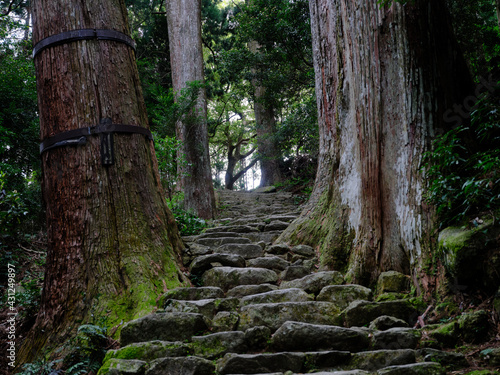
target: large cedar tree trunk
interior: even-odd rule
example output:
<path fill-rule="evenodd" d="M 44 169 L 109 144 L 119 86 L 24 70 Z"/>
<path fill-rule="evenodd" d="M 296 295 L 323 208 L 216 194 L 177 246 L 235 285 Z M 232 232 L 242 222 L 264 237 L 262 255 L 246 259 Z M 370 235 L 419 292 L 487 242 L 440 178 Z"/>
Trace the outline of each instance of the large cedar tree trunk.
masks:
<path fill-rule="evenodd" d="M 279 167 L 278 153 L 275 140 L 276 128 L 276 121 L 273 107 L 268 104 L 264 101 L 264 94 L 265 88 L 258 86 L 255 89 L 255 99 L 254 108 L 256 124 L 257 142 L 261 174 L 260 187 L 271 186 L 282 181 L 282 177 Z"/>
<path fill-rule="evenodd" d="M 214 217 L 215 209 L 215 201 L 209 155 L 207 121 L 207 106 L 205 90 L 202 88 L 196 105 L 194 109 L 194 116 L 186 116 L 191 120 L 179 121 L 176 127 L 177 138 L 182 142 L 181 154 L 185 160 L 179 164 L 180 186 L 184 194 L 184 204 L 186 209 L 194 211 L 201 218 L 209 219 Z M 201 0 L 167 0 L 167 13 L 173 85 L 174 91 L 178 94 L 187 87 L 188 83 L 196 81 L 200 83 L 204 83 L 204 67 L 201 34 Z"/>
<path fill-rule="evenodd" d="M 324 266 L 345 271 L 351 280 L 369 284 L 384 270 L 397 270 L 415 276 L 419 263 L 429 250 L 433 225 L 432 210 L 424 204 L 425 183 L 419 169 L 422 165 L 422 154 L 430 148 L 431 138 L 451 125 L 443 122 L 443 113 L 455 103 L 460 104 L 471 87 L 468 71 L 454 40 L 447 16 L 447 10 L 442 0 L 416 0 L 403 5 L 396 3 L 383 7 L 372 0 L 310 0 L 320 135 L 320 161 L 313 194 L 301 216 L 281 237 L 281 241 L 309 243 L 319 248 Z"/>
<path fill-rule="evenodd" d="M 23 345 L 18 357 L 21 363 L 32 360 L 48 346 L 53 347 L 68 341 L 80 324 L 96 322 L 117 330 L 125 322 L 151 312 L 159 295 L 167 289 L 180 285 L 183 279 L 178 266 L 181 242 L 174 219 L 166 206 L 160 183 L 153 143 L 141 134 L 118 134 L 114 135 L 116 163 L 110 166 L 101 165 L 99 136 L 89 136 L 85 145 L 54 148 L 42 154 L 43 178 L 43 191 L 47 209 L 47 222 L 49 247 L 41 306 L 36 323 Z M 35 57 L 40 118 L 41 138 L 45 139 L 65 131 L 97 125 L 103 118 L 110 118 L 114 124 L 134 125 L 149 128 L 133 49 L 120 42 L 94 39 L 73 42 L 46 48 Z M 62 32 L 80 29 L 111 29 L 130 35 L 124 0 L 36 0 L 32 2 L 33 12 L 33 43 Z"/>
<path fill-rule="evenodd" d="M 279 166 L 277 147 L 275 141 L 276 125 L 275 112 L 273 107 L 266 98 L 266 89 L 256 79 L 253 80 L 254 94 L 254 110 L 256 126 L 257 140 L 257 144 L 260 163 L 261 176 L 260 187 L 272 186 L 276 183 L 281 182 L 282 178 Z M 259 53 L 259 44 L 255 41 L 251 41 L 249 44 L 250 51 L 255 54 Z M 254 73 L 258 73 L 255 68 Z"/>

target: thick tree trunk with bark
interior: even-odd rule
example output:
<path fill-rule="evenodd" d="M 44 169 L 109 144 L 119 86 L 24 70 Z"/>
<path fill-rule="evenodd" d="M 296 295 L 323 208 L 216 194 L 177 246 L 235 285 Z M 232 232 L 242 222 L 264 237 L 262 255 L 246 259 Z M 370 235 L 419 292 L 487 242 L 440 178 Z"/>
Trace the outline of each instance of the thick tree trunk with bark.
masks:
<path fill-rule="evenodd" d="M 173 217 L 166 205 L 160 182 L 153 143 L 142 134 L 114 133 L 115 164 L 108 166 L 101 165 L 100 136 L 87 136 L 86 144 L 54 148 L 42 153 L 43 191 L 46 204 L 49 248 L 41 307 L 36 323 L 23 345 L 18 357 L 21 363 L 32 360 L 48 346 L 54 347 L 67 341 L 81 324 L 92 322 L 104 323 L 116 332 L 124 322 L 149 313 L 154 309 L 157 297 L 168 288 L 176 287 L 184 281 L 178 265 L 182 243 Z M 93 39 L 70 42 L 45 48 L 35 58 L 42 140 L 69 130 L 96 126 L 102 119 L 109 118 L 115 123 L 149 128 L 133 48 L 118 41 Z M 126 6 L 122 0 L 34 0 L 32 4 L 34 44 L 47 37 L 63 32 L 81 29 L 109 29 L 129 35 Z"/>
<path fill-rule="evenodd" d="M 274 138 L 276 131 L 276 122 L 274 109 L 266 100 L 265 95 L 266 91 L 265 87 L 261 86 L 257 80 L 253 80 L 254 92 L 254 109 L 256 125 L 257 141 L 258 151 L 260 163 L 261 176 L 260 187 L 271 186 L 283 180 L 279 169 L 278 154 Z M 252 53 L 258 53 L 259 45 L 256 41 L 249 42 L 249 48 Z"/>
<path fill-rule="evenodd" d="M 395 270 L 415 275 L 419 264 L 431 244 L 432 210 L 424 204 L 425 183 L 419 169 L 422 165 L 422 154 L 430 148 L 430 140 L 438 133 L 452 126 L 443 121 L 443 114 L 456 103 L 460 105 L 471 88 L 469 73 L 453 39 L 444 2 L 440 0 L 418 0 L 402 5 L 396 3 L 383 7 L 371 0 L 310 0 L 320 135 L 320 161 L 313 194 L 301 216 L 279 240 L 309 243 L 319 248 L 324 265 L 345 271 L 351 280 L 369 284 L 384 270 Z"/>
<path fill-rule="evenodd" d="M 207 219 L 213 218 L 215 213 L 215 199 L 212 180 L 208 145 L 207 112 L 206 93 L 202 87 L 194 112 L 194 116 L 188 116 L 191 120 L 180 122 L 176 126 L 177 137 L 182 143 L 181 151 L 186 162 L 179 164 L 180 186 L 184 193 L 184 204 L 186 209 L 194 211 L 200 217 Z M 201 0 L 167 0 L 167 13 L 173 85 L 174 91 L 179 94 L 192 81 L 204 82 L 204 67 L 201 34 Z"/>
<path fill-rule="evenodd" d="M 256 86 L 255 91 L 255 101 L 254 105 L 256 125 L 257 141 L 258 151 L 260 163 L 261 176 L 260 187 L 271 186 L 282 181 L 282 177 L 279 167 L 278 153 L 274 137 L 276 132 L 276 123 L 274 109 L 270 106 L 261 101 L 264 97 L 265 88 Z"/>

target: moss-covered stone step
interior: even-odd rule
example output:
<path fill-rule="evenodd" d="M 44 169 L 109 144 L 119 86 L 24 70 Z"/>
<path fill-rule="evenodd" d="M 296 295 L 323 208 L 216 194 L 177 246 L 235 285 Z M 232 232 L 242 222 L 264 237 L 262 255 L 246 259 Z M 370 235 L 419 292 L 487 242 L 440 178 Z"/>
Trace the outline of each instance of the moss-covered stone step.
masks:
<path fill-rule="evenodd" d="M 374 332 L 372 339 L 372 347 L 375 349 L 416 349 L 419 344 L 421 336 L 421 332 L 418 330 L 410 328 L 401 328 L 397 327 L 382 331 Z"/>
<path fill-rule="evenodd" d="M 324 352 L 286 352 L 267 354 L 227 354 L 217 362 L 217 372 L 223 375 L 228 374 L 248 374 L 271 373 L 278 371 L 287 372 L 285 371 L 300 372 L 306 372 L 327 367 L 339 367 L 348 363 L 351 356 L 349 352 L 341 351 L 326 351 Z"/>
<path fill-rule="evenodd" d="M 348 366 L 343 369 L 346 369 L 372 371 L 376 371 L 389 366 L 395 366 L 413 364 L 417 362 L 417 353 L 415 350 L 407 349 L 398 349 L 396 350 L 378 350 L 354 353 Z"/>
<path fill-rule="evenodd" d="M 182 341 L 191 339 L 191 337 L 205 331 L 208 328 L 205 319 L 202 314 L 186 313 L 159 313 L 150 315 L 128 322 L 123 327 L 120 336 L 120 344 L 124 346 L 134 343 L 158 340 L 163 341 Z"/>
<path fill-rule="evenodd" d="M 270 330 L 266 327 L 255 327 L 244 332 L 240 331 L 233 331 L 216 333 L 203 336 L 192 337 L 191 348 L 196 356 L 212 359 L 219 358 L 228 353 L 245 353 L 251 351 L 261 351 L 265 349 L 268 344 L 271 334 Z"/>
<path fill-rule="evenodd" d="M 252 285 L 270 283 L 276 283 L 278 280 L 278 275 L 273 271 L 261 268 L 253 268 L 249 267 L 245 268 L 225 267 L 216 267 L 205 272 L 202 277 L 203 286 L 216 286 L 226 291 L 240 285 Z"/>
<path fill-rule="evenodd" d="M 241 307 L 239 329 L 243 330 L 255 326 L 268 326 L 273 332 L 277 330 L 287 321 L 295 321 L 314 324 L 327 325 L 338 325 L 338 318 L 340 310 L 336 305 L 328 302 L 321 302 L 312 301 L 308 302 L 288 302 L 276 303 L 254 304 Z"/>
<path fill-rule="evenodd" d="M 318 325 L 299 322 L 285 322 L 274 334 L 271 341 L 271 346 L 274 350 L 281 351 L 325 350 L 346 350 L 352 352 L 370 349 L 370 343 L 369 332 L 358 329 L 350 329 L 336 326 Z"/>
<path fill-rule="evenodd" d="M 380 316 L 388 315 L 405 321 L 412 327 L 415 323 L 419 315 L 417 309 L 413 306 L 409 300 L 399 300 L 378 302 L 357 300 L 351 303 L 342 313 L 342 318 L 345 325 L 349 327 L 354 326 L 360 327 L 368 324 Z"/>
<path fill-rule="evenodd" d="M 134 343 L 115 350 L 110 350 L 107 352 L 103 362 L 104 363 L 112 359 L 120 359 L 129 360 L 136 359 L 148 362 L 158 358 L 171 357 L 178 357 L 187 356 L 193 354 L 193 348 L 187 343 L 178 341 L 176 342 L 171 342 L 155 340 L 154 341 Z"/>
<path fill-rule="evenodd" d="M 144 375 L 210 375 L 215 373 L 215 365 L 213 362 L 203 358 L 193 356 L 191 357 L 169 357 L 156 360 L 150 363 L 149 368 Z"/>
<path fill-rule="evenodd" d="M 334 303 L 342 309 L 346 308 L 351 303 L 357 300 L 364 300 L 371 301 L 373 296 L 372 290 L 363 286 L 359 285 L 329 285 L 323 288 L 317 296 L 316 300 L 330 302 Z"/>
<path fill-rule="evenodd" d="M 240 300 L 236 298 L 220 298 L 218 299 L 210 299 L 193 301 L 171 300 L 167 300 L 164 307 L 164 312 L 191 313 L 201 314 L 210 320 L 219 312 L 224 311 L 232 311 L 237 312 L 240 305 Z"/>

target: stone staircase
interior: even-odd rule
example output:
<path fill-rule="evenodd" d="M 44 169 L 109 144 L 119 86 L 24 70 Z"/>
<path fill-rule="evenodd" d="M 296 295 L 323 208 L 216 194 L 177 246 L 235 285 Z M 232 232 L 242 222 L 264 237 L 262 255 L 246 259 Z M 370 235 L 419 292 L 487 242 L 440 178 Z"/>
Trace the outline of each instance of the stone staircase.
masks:
<path fill-rule="evenodd" d="M 318 271 L 318 257 L 313 248 L 303 245 L 291 247 L 283 244 L 273 244 L 280 234 L 300 213 L 290 194 L 281 193 L 262 194 L 224 191 L 219 193 L 225 210 L 223 216 L 201 235 L 184 238 L 187 246 L 183 259 L 195 287 L 171 290 L 160 298 L 158 312 L 127 323 L 121 331 L 121 349 L 108 351 L 99 375 L 171 375 L 248 374 L 287 375 L 308 373 L 347 375 L 375 374 L 380 375 L 446 374 L 447 366 L 468 366 L 463 355 L 427 348 L 420 349 L 422 332 L 412 328 L 421 312 L 407 299 L 374 302 L 372 290 L 359 285 L 345 285 L 343 275 L 336 271 Z M 403 284 L 395 289 L 408 288 L 403 275 L 396 275 Z"/>

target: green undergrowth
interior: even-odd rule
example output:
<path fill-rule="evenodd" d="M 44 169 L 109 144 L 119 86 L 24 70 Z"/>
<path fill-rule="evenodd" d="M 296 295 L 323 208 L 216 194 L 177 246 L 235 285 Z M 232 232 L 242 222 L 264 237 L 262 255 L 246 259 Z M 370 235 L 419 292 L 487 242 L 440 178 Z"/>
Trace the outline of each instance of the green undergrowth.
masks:
<path fill-rule="evenodd" d="M 175 194 L 172 198 L 167 200 L 167 204 L 174 216 L 179 230 L 180 234 L 184 236 L 195 235 L 199 234 L 209 225 L 205 220 L 200 218 L 195 214 L 191 212 L 187 211 L 182 207 L 182 203 L 184 199 L 184 194 L 180 193 L 181 194 Z"/>
<path fill-rule="evenodd" d="M 428 182 L 427 200 L 436 207 L 441 227 L 461 223 L 468 218 L 472 218 L 485 213 L 494 216 L 500 212 L 500 104 L 498 104 L 498 93 L 493 96 L 486 96 L 478 100 L 471 114 L 471 125 L 461 125 L 436 138 L 433 142 L 433 147 L 431 151 L 426 153 L 422 170 Z"/>
<path fill-rule="evenodd" d="M 83 325 L 79 327 L 77 335 L 62 347 L 55 351 L 66 353 L 63 357 L 55 360 L 50 360 L 46 357 L 32 363 L 25 364 L 19 375 L 47 375 L 57 373 L 68 375 L 80 375 L 93 373 L 97 373 L 102 364 L 107 351 L 114 345 L 114 341 L 107 336 L 107 329 L 103 327 L 95 325 Z"/>

